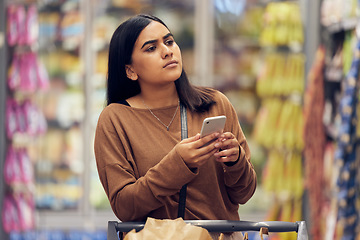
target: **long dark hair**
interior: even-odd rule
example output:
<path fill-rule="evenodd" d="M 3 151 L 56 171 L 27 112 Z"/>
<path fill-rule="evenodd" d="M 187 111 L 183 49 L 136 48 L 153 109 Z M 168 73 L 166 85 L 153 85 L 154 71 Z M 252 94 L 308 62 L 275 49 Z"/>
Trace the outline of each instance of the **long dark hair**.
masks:
<path fill-rule="evenodd" d="M 126 72 L 125 67 L 127 64 L 131 64 L 131 57 L 135 43 L 142 30 L 152 21 L 156 21 L 168 28 L 164 22 L 155 16 L 145 15 L 137 15 L 122 23 L 115 31 L 110 42 L 108 65 L 107 88 L 107 105 L 128 99 L 140 93 L 141 91 L 139 83 L 128 78 Z M 213 99 L 213 90 L 209 88 L 193 86 L 189 81 L 183 68 L 181 75 L 175 82 L 176 89 L 181 102 L 190 110 L 200 112 L 207 111 L 211 105 L 215 103 Z"/>

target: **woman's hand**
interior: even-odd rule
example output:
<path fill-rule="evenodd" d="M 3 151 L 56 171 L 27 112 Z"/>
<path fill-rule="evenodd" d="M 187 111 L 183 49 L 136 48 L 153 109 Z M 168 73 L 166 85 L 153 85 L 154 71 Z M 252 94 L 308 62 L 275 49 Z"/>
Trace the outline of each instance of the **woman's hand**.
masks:
<path fill-rule="evenodd" d="M 175 146 L 176 150 L 181 156 L 184 161 L 189 168 L 196 168 L 202 165 L 212 156 L 220 149 L 216 148 L 215 144 L 219 142 L 217 140 L 220 135 L 219 133 L 214 133 L 200 139 L 200 133 L 194 136 L 183 140 Z"/>
<path fill-rule="evenodd" d="M 214 153 L 217 162 L 234 162 L 238 160 L 240 152 L 239 151 L 239 145 L 238 141 L 235 137 L 231 132 L 226 132 L 222 134 L 219 137 L 218 141 L 216 142 L 214 146 L 218 149 L 221 151 Z"/>

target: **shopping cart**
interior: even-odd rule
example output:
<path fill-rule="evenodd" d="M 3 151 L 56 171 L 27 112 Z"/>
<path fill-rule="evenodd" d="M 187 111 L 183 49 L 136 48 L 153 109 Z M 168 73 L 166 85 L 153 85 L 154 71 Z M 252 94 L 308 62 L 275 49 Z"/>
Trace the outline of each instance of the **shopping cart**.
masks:
<path fill-rule="evenodd" d="M 185 220 L 185 222 L 196 226 L 202 227 L 206 229 L 210 232 L 223 232 L 246 231 L 260 231 L 261 228 L 267 228 L 269 232 L 297 232 L 297 240 L 308 240 L 308 235 L 306 227 L 305 221 L 292 222 L 274 221 L 259 222 L 243 221 L 217 220 Z M 107 240 L 117 240 L 122 239 L 122 232 L 128 232 L 134 229 L 139 232 L 144 227 L 145 223 L 143 222 L 125 222 L 109 221 L 108 223 Z"/>

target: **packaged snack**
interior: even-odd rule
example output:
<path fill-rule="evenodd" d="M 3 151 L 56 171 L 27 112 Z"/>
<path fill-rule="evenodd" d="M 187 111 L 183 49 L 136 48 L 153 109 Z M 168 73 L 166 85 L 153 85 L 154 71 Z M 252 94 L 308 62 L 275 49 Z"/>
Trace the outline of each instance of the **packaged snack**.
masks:
<path fill-rule="evenodd" d="M 20 226 L 18 223 L 18 210 L 15 203 L 14 199 L 12 195 L 6 195 L 4 199 L 2 211 L 2 217 L 3 227 L 5 231 L 5 232 L 9 233 L 12 231 L 18 231 L 20 230 Z"/>
<path fill-rule="evenodd" d="M 7 137 L 10 139 L 12 139 L 14 135 L 18 130 L 18 122 L 16 113 L 15 109 L 16 105 L 15 100 L 14 100 L 10 98 L 6 101 L 6 124 L 5 122 L 6 127 Z"/>
<path fill-rule="evenodd" d="M 21 176 L 22 172 L 20 167 L 19 162 L 17 158 L 18 156 L 16 151 L 11 144 L 8 148 L 4 165 L 4 179 L 6 183 L 10 185 L 14 183 L 18 183 L 21 182 Z"/>

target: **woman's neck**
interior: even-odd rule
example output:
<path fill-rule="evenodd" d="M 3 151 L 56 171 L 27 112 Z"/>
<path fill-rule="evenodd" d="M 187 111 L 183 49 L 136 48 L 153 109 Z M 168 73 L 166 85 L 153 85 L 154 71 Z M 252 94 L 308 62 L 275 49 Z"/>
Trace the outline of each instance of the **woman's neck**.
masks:
<path fill-rule="evenodd" d="M 172 87 L 152 89 L 142 88 L 141 93 L 127 100 L 131 106 L 142 108 L 146 108 L 146 106 L 147 106 L 151 108 L 157 108 L 170 106 L 178 104 L 179 98 L 176 90 L 175 83 Z"/>
<path fill-rule="evenodd" d="M 156 108 L 170 106 L 175 105 L 177 104 L 179 100 L 178 95 L 176 89 L 173 90 L 175 91 L 166 91 L 146 92 L 141 92 L 139 95 L 142 101 L 148 106 L 152 108 Z"/>

